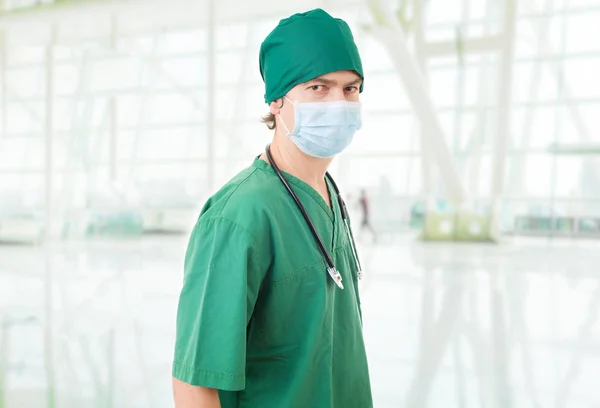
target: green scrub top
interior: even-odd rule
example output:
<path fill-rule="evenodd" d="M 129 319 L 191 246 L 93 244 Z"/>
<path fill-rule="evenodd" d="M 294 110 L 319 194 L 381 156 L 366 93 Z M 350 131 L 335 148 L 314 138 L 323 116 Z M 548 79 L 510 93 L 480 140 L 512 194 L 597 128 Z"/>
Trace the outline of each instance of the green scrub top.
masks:
<path fill-rule="evenodd" d="M 184 281 L 179 301 L 173 376 L 188 384 L 218 389 L 222 408 L 369 408 L 373 406 L 363 334 L 357 269 L 333 188 L 328 184 L 332 206 L 331 210 L 320 195 L 306 183 L 286 173 L 286 177 L 308 212 L 343 278 L 344 290 L 339 289 L 326 272 L 326 263 L 300 211 L 269 164 L 257 158 L 251 166 L 238 174 L 206 203 L 191 235 L 185 260 Z"/>

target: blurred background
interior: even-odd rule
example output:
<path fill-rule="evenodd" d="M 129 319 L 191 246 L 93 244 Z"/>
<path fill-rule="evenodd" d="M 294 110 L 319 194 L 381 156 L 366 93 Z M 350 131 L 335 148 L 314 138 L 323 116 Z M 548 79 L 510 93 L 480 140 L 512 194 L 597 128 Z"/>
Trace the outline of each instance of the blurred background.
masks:
<path fill-rule="evenodd" d="M 170 378 L 177 301 L 187 238 L 205 200 L 233 175 L 250 164 L 272 137 L 259 118 L 268 111 L 258 67 L 259 44 L 282 17 L 319 7 L 348 21 L 354 32 L 365 67 L 364 124 L 351 147 L 330 168 L 351 208 L 366 276 L 362 283 L 364 325 L 376 408 L 588 408 L 600 406 L 600 322 L 600 40 L 600 0 L 289 0 L 276 2 L 231 0 L 0 0 L 0 408 L 160 408 L 172 406 Z M 372 228 L 359 228 L 366 211 Z"/>

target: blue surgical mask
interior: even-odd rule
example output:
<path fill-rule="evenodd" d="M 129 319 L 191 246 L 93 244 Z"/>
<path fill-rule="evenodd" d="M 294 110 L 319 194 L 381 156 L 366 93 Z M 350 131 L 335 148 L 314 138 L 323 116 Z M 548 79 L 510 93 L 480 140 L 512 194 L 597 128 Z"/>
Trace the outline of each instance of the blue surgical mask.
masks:
<path fill-rule="evenodd" d="M 282 122 L 285 128 L 295 145 L 303 152 L 311 156 L 319 158 L 330 158 L 340 153 L 349 146 L 356 131 L 360 129 L 362 124 L 361 117 L 361 106 L 359 102 L 336 101 L 330 102 L 302 103 L 295 103 L 285 98 L 294 105 L 295 113 L 295 127 L 292 133 L 282 119 Z"/>

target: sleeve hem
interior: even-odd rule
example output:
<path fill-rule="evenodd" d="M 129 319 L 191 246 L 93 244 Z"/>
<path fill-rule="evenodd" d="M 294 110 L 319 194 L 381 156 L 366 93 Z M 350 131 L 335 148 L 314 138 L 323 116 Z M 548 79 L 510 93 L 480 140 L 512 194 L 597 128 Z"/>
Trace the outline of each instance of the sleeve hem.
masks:
<path fill-rule="evenodd" d="M 227 391 L 242 391 L 245 387 L 245 375 L 241 374 L 224 373 L 197 369 L 174 361 L 172 371 L 172 376 L 179 380 L 194 386 L 199 386 Z"/>

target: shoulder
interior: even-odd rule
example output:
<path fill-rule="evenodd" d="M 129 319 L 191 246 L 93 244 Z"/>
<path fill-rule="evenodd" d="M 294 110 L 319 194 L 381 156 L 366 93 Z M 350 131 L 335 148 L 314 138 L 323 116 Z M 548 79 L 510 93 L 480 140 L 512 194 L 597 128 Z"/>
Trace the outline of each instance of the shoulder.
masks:
<path fill-rule="evenodd" d="M 223 219 L 238 226 L 253 235 L 255 239 L 260 240 L 268 227 L 269 221 L 269 216 L 280 201 L 285 199 L 284 192 L 279 185 L 280 181 L 275 174 L 260 167 L 251 166 L 236 175 L 208 200 L 199 218 L 199 224 L 212 223 L 214 219 Z"/>

